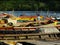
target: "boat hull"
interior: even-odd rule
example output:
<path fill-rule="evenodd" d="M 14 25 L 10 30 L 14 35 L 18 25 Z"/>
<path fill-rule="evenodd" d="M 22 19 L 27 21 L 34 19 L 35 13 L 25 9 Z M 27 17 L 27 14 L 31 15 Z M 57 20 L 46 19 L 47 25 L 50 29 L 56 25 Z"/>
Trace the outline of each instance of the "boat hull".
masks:
<path fill-rule="evenodd" d="M 38 33 L 39 31 L 38 30 L 32 31 L 17 31 L 13 30 L 9 31 L 10 30 L 3 30 L 5 31 L 1 30 L 0 29 L 0 34 L 23 34 L 34 33 Z"/>
<path fill-rule="evenodd" d="M 11 28 L 10 26 L 10 28 L 6 27 L 4 28 L 0 28 L 0 34 L 22 34 L 33 33 L 38 33 L 39 31 L 39 29 L 35 27 L 15 27 Z"/>

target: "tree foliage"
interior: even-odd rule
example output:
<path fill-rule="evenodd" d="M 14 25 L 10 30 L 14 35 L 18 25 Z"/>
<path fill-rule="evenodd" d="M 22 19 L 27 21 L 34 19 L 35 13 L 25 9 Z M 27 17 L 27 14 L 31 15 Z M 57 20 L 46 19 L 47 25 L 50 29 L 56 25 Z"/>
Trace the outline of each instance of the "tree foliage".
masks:
<path fill-rule="evenodd" d="M 10 10 L 11 12 L 11 10 L 22 11 L 35 11 L 40 10 L 38 11 L 42 10 L 47 11 L 47 10 L 54 11 L 60 11 L 60 1 L 58 0 L 0 0 L 0 10 L 2 11 L 6 11 Z"/>

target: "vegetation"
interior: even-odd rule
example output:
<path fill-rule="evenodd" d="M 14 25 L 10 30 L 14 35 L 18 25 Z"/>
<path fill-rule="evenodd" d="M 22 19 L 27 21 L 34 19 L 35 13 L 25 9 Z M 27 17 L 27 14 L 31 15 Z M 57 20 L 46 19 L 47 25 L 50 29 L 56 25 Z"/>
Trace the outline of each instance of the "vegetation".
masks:
<path fill-rule="evenodd" d="M 3 11 L 8 11 L 9 9 L 9 11 L 13 10 L 20 11 L 38 11 L 36 10 L 42 11 L 40 10 L 47 11 L 47 10 L 54 11 L 60 11 L 60 0 L 0 0 L 0 10 Z"/>

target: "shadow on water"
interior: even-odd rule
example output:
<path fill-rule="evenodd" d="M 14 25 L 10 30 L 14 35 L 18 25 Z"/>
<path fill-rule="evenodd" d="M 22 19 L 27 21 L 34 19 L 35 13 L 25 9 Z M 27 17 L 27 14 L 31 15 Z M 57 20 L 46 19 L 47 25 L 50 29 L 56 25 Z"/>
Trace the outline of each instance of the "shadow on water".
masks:
<path fill-rule="evenodd" d="M 20 43 L 23 45 L 36 45 L 28 42 L 27 42 L 17 42 Z"/>
<path fill-rule="evenodd" d="M 24 45 L 36 45 L 31 43 L 25 42 L 16 42 L 19 43 L 19 45 L 21 45 L 21 44 Z M 7 44 L 3 42 L 0 42 L 0 45 L 9 45 L 11 44 Z"/>
<path fill-rule="evenodd" d="M 3 42 L 0 42 L 0 45 L 9 45 Z"/>

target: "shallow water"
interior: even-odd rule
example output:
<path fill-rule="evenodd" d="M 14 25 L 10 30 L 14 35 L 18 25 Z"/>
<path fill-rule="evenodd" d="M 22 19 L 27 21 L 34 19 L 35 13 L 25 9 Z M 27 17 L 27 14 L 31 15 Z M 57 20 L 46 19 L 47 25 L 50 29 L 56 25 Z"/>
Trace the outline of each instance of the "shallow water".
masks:
<path fill-rule="evenodd" d="M 20 16 L 21 14 L 28 15 L 34 15 L 38 14 L 46 16 L 47 15 L 51 16 L 49 15 L 56 16 L 60 16 L 60 12 L 48 11 L 37 11 L 39 12 L 35 11 L 0 11 L 0 13 L 1 13 L 5 12 L 3 13 L 14 14 L 16 16 Z"/>

